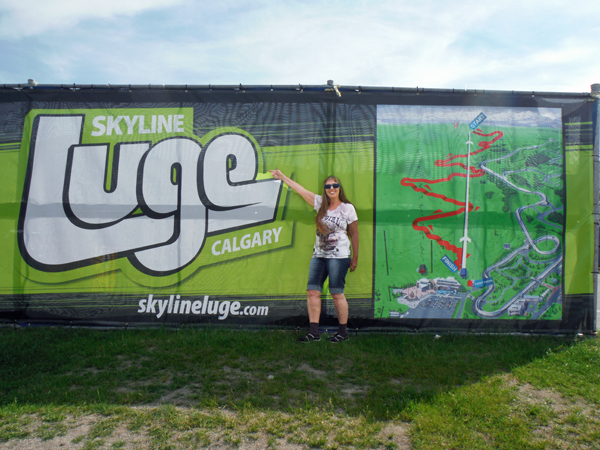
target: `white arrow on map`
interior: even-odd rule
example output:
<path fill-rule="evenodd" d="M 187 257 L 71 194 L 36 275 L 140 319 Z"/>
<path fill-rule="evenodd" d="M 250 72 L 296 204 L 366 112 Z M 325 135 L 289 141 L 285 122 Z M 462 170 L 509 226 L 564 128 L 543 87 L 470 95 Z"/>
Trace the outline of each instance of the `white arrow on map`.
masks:
<path fill-rule="evenodd" d="M 464 232 L 463 236 L 460 240 L 460 242 L 463 242 L 463 248 L 461 264 L 461 271 L 460 275 L 466 278 L 467 274 L 466 268 L 467 252 L 467 243 L 472 241 L 468 236 L 468 217 L 469 207 L 468 209 L 469 202 L 470 162 L 471 144 L 474 144 L 471 140 L 471 134 L 469 130 L 467 145 L 468 146 L 467 167 L 467 178 L 465 200 L 465 213 Z"/>

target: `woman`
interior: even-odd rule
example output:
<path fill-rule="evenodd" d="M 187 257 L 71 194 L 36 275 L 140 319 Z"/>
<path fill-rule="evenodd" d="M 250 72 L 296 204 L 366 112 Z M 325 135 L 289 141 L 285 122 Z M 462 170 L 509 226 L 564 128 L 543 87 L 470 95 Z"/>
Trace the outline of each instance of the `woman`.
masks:
<path fill-rule="evenodd" d="M 333 298 L 338 317 L 339 325 L 338 332 L 327 340 L 336 344 L 348 339 L 347 323 L 348 317 L 348 304 L 344 294 L 345 280 L 348 269 L 352 271 L 356 270 L 358 259 L 358 220 L 355 208 L 348 200 L 345 195 L 339 179 L 330 175 L 323 184 L 323 195 L 314 194 L 276 169 L 270 171 L 273 177 L 283 181 L 298 194 L 318 212 L 315 219 L 317 230 L 313 254 L 310 265 L 307 289 L 308 300 L 307 300 L 310 330 L 307 334 L 299 339 L 300 342 L 320 341 L 319 326 L 319 321 L 321 309 L 321 294 L 325 280 L 329 276 L 329 291 Z"/>

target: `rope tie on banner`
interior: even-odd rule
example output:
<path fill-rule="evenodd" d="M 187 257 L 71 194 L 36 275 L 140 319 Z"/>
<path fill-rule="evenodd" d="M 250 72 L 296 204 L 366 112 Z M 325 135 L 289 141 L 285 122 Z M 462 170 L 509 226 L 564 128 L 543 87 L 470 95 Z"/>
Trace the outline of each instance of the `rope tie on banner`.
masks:
<path fill-rule="evenodd" d="M 335 92 L 335 93 L 337 97 L 341 97 L 341 93 L 339 90 L 340 85 L 331 85 L 331 87 L 324 90 L 327 92 Z"/>

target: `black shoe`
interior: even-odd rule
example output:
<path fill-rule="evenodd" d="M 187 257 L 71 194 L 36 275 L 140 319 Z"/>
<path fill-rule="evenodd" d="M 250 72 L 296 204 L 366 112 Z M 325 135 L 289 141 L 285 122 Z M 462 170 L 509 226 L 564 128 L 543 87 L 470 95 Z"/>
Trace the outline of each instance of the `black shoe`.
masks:
<path fill-rule="evenodd" d="M 316 336 L 309 332 L 307 334 L 299 338 L 298 341 L 302 343 L 307 343 L 313 341 L 320 341 L 321 338 L 320 335 L 318 335 Z"/>
<path fill-rule="evenodd" d="M 338 343 L 343 341 L 348 340 L 349 336 L 343 336 L 337 333 L 334 336 L 327 338 L 328 341 L 332 343 Z"/>

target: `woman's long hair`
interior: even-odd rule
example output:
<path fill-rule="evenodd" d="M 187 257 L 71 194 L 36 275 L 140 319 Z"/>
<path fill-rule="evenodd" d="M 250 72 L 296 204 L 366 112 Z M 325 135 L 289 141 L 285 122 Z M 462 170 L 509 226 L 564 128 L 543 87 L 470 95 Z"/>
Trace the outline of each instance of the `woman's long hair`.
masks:
<path fill-rule="evenodd" d="M 325 184 L 332 179 L 334 183 L 340 183 L 339 194 L 339 198 L 343 203 L 347 203 L 351 204 L 351 202 L 347 199 L 340 181 L 337 177 L 331 175 L 326 178 L 323 183 L 322 196 L 322 202 L 320 207 L 317 213 L 315 220 L 317 231 L 324 235 L 330 234 L 330 231 L 323 225 L 322 221 L 323 217 L 327 214 L 327 211 L 330 205 L 330 200 L 325 188 Z"/>

